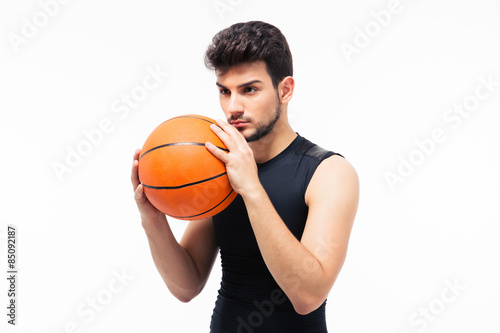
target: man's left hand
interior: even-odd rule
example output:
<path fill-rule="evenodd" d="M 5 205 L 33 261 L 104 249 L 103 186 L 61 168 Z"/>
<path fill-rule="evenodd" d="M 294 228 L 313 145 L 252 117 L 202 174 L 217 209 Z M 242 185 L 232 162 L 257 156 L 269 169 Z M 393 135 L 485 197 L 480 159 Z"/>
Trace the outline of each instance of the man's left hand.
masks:
<path fill-rule="evenodd" d="M 228 149 L 229 153 L 225 152 L 209 142 L 206 143 L 206 147 L 211 153 L 225 164 L 228 176 L 233 189 L 238 193 L 242 195 L 261 185 L 258 176 L 258 171 L 253 152 L 243 135 L 235 128 L 229 124 L 221 120 L 217 120 L 217 125 L 213 124 L 209 126 L 213 131 L 225 145 Z"/>

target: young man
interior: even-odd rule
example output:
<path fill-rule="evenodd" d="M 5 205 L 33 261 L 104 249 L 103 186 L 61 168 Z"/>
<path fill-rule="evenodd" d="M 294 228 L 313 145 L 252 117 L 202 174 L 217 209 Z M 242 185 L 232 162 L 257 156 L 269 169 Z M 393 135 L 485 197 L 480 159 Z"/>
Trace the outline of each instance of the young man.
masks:
<path fill-rule="evenodd" d="M 155 264 L 171 293 L 183 302 L 189 301 L 201 292 L 209 276 L 219 249 L 221 257 L 223 276 L 210 327 L 212 333 L 235 332 L 327 332 L 325 314 L 326 299 L 343 265 L 358 204 L 359 189 L 358 178 L 354 169 L 341 155 L 323 149 L 305 139 L 292 130 L 287 118 L 287 106 L 293 95 L 295 84 L 293 77 L 292 58 L 286 39 L 277 28 L 267 23 L 253 22 L 236 24 L 218 33 L 206 53 L 206 66 L 215 70 L 221 106 L 228 123 L 219 120 L 211 128 L 227 147 L 229 154 L 209 143 L 205 147 L 224 163 L 233 189 L 239 194 L 229 207 L 214 217 L 189 223 L 179 244 L 174 237 L 165 216 L 151 205 L 145 196 L 137 175 L 139 150 L 135 152 L 132 179 L 136 200 Z"/>

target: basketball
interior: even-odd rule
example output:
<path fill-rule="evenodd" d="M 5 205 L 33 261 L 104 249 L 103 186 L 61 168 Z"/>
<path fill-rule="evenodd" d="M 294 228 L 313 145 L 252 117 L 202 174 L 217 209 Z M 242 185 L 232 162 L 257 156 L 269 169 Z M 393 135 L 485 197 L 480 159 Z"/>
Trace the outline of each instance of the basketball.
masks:
<path fill-rule="evenodd" d="M 212 131 L 209 126 L 216 121 L 207 117 L 198 115 L 185 115 L 169 119 L 158 126 L 148 137 L 143 145 L 139 159 L 139 179 L 144 187 L 144 192 L 149 201 L 158 209 L 170 217 L 183 220 L 196 220 L 210 217 L 222 211 L 233 201 L 237 194 L 232 188 L 229 181 L 224 163 L 211 154 L 204 145 L 208 141 L 228 152 L 226 147 Z"/>

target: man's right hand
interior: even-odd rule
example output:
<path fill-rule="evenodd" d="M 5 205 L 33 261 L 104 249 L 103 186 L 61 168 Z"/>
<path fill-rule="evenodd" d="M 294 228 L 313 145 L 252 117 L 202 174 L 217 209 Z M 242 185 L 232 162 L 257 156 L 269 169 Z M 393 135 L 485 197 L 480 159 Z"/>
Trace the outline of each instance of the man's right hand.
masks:
<path fill-rule="evenodd" d="M 154 262 L 162 278 L 173 295 L 183 302 L 187 302 L 200 293 L 207 281 L 218 253 L 218 246 L 211 217 L 202 220 L 192 221 L 188 224 L 180 242 L 178 242 L 169 225 L 165 214 L 153 206 L 144 193 L 144 188 L 138 177 L 138 167 L 141 150 L 137 149 L 134 155 L 131 178 L 134 191 L 134 195 L 142 220 L 142 225 L 146 233 Z"/>
<path fill-rule="evenodd" d="M 153 227 L 157 227 L 159 223 L 163 223 L 166 222 L 166 218 L 165 214 L 152 205 L 150 201 L 147 198 L 144 192 L 144 188 L 139 179 L 138 174 L 139 157 L 142 150 L 138 149 L 135 152 L 133 162 L 131 178 L 132 183 L 134 192 L 134 197 L 140 213 L 142 221 L 143 227 L 145 228 L 153 226 Z"/>

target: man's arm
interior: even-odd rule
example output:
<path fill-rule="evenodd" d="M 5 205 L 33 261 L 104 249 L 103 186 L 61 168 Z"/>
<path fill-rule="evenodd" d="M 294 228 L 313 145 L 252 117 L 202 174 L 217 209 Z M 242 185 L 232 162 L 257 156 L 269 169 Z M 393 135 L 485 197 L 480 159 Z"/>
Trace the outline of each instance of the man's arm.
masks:
<path fill-rule="evenodd" d="M 328 295 L 343 265 L 346 255 L 350 234 L 357 208 L 358 200 L 358 181 L 356 173 L 350 164 L 341 157 L 337 156 L 332 156 L 321 163 L 314 175 L 306 192 L 306 201 L 309 211 L 303 235 L 300 242 L 296 239 L 283 222 L 273 206 L 262 187 L 250 192 L 242 194 L 259 247 L 267 266 L 275 279 L 292 303 L 296 311 L 301 314 L 310 313 L 321 305 Z"/>
<path fill-rule="evenodd" d="M 297 240 L 280 218 L 259 181 L 255 165 L 255 161 L 251 161 L 251 150 L 241 134 L 231 126 L 218 122 L 224 131 L 213 127 L 214 132 L 219 136 L 230 150 L 229 154 L 217 150 L 213 145 L 207 144 L 207 148 L 225 163 L 233 188 L 243 197 L 260 251 L 268 268 L 276 281 L 288 297 L 299 314 L 309 314 L 323 303 L 332 287 L 344 263 L 349 239 L 358 204 L 359 184 L 357 175 L 353 167 L 343 158 L 335 155 L 323 161 L 318 167 L 309 184 L 305 197 L 309 210 L 307 221 L 301 241 Z"/>
<path fill-rule="evenodd" d="M 173 295 L 183 302 L 188 302 L 200 293 L 207 281 L 214 263 L 217 254 L 218 246 L 216 241 L 211 218 L 189 222 L 180 243 L 176 239 L 171 230 L 165 215 L 154 207 L 145 196 L 143 187 L 140 183 L 138 177 L 138 158 L 141 150 L 137 150 L 134 156 L 131 179 L 134 191 L 134 195 L 141 217 L 142 224 L 147 236 L 153 260 L 162 278 Z"/>

